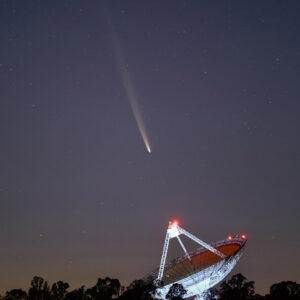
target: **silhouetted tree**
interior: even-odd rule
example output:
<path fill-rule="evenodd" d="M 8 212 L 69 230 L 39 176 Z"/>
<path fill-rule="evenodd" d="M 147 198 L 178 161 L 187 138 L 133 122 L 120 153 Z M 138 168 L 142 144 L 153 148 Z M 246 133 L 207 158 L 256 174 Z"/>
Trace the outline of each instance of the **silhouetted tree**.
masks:
<path fill-rule="evenodd" d="M 174 283 L 170 288 L 166 296 L 166 299 L 173 300 L 179 300 L 183 299 L 184 296 L 187 292 L 181 284 Z"/>
<path fill-rule="evenodd" d="M 152 300 L 159 297 L 157 291 L 162 285 L 162 281 L 155 281 L 150 277 L 144 280 L 135 280 L 124 290 L 118 279 L 114 279 L 107 277 L 103 279 L 99 278 L 94 286 L 86 290 L 84 287 L 67 292 L 69 284 L 63 281 L 59 281 L 53 284 L 50 289 L 47 281 L 40 277 L 36 276 L 31 280 L 31 283 L 28 294 L 21 289 L 13 289 L 6 292 L 5 296 L 0 296 L 0 300 L 110 300 L 114 299 L 123 300 Z M 218 289 L 214 288 L 211 289 L 203 295 L 206 300 L 300 300 L 300 284 L 292 281 L 284 281 L 271 285 L 269 294 L 262 296 L 254 293 L 254 281 L 247 281 L 245 277 L 241 274 L 236 274 L 230 279 L 222 283 Z M 166 300 L 179 300 L 186 296 L 187 292 L 181 284 L 173 284 L 170 288 L 166 296 Z"/>
<path fill-rule="evenodd" d="M 122 300 L 149 300 L 154 299 L 157 287 L 157 284 L 152 281 L 154 280 L 149 279 L 147 280 L 136 280 L 131 283 L 126 289 L 119 299 Z"/>
<path fill-rule="evenodd" d="M 114 298 L 119 297 L 121 287 L 120 283 L 118 279 L 112 279 L 108 277 L 104 279 L 99 278 L 95 286 L 89 289 L 87 289 L 86 294 L 90 299 L 97 300 L 109 300 Z"/>
<path fill-rule="evenodd" d="M 28 292 L 28 300 L 50 300 L 51 298 L 50 289 L 48 284 L 43 278 L 36 276 L 32 279 L 31 284 L 31 286 Z"/>
<path fill-rule="evenodd" d="M 5 297 L 3 297 L 3 299 L 8 300 L 23 300 L 27 299 L 27 293 L 21 289 L 12 289 L 14 290 L 7 291 Z"/>
<path fill-rule="evenodd" d="M 255 295 L 254 286 L 254 281 L 251 281 L 247 282 L 245 277 L 241 274 L 240 273 L 235 275 L 231 277 L 231 279 L 222 283 L 220 287 L 219 294 L 219 299 L 222 300 L 244 300 L 253 299 L 254 293 Z"/>
<path fill-rule="evenodd" d="M 204 296 L 205 296 L 205 300 L 213 300 L 218 299 L 218 296 L 219 292 L 216 288 L 212 288 L 210 289 L 206 292 Z"/>
<path fill-rule="evenodd" d="M 65 282 L 59 281 L 52 285 L 51 291 L 52 297 L 53 298 L 56 300 L 63 300 L 67 292 L 68 287 L 69 289 L 69 284 Z"/>
<path fill-rule="evenodd" d="M 266 294 L 266 299 L 271 300 L 300 300 L 300 285 L 295 282 L 289 281 L 282 281 L 282 282 L 274 284 L 270 287 L 270 292 L 267 296 Z"/>
<path fill-rule="evenodd" d="M 87 300 L 88 298 L 89 297 L 85 294 L 85 290 L 83 285 L 81 288 L 73 290 L 74 291 L 68 292 L 65 296 L 65 300 Z"/>

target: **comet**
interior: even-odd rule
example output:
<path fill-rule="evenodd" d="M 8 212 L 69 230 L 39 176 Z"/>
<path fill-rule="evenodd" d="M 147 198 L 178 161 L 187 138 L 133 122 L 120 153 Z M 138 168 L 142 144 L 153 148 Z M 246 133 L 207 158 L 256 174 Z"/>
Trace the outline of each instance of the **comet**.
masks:
<path fill-rule="evenodd" d="M 136 122 L 139 131 L 144 144 L 148 152 L 151 153 L 151 149 L 149 139 L 147 133 L 146 128 L 137 99 L 136 93 L 128 70 L 128 66 L 125 62 L 125 59 L 123 53 L 117 33 L 113 30 L 112 23 L 108 22 L 112 39 L 113 49 L 114 54 L 118 71 L 119 71 L 122 83 Z"/>

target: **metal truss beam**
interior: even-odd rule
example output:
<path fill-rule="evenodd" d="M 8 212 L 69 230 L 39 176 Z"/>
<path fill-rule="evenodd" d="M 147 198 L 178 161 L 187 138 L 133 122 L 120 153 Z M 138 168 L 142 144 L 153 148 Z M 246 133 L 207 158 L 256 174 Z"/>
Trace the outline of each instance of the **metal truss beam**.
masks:
<path fill-rule="evenodd" d="M 187 251 L 184 245 L 179 236 L 177 236 L 178 241 L 179 243 L 183 249 L 185 253 L 189 260 L 191 260 L 191 259 L 188 252 Z"/>
<path fill-rule="evenodd" d="M 225 255 L 213 247 L 201 240 L 195 236 L 191 234 L 182 228 L 180 226 L 178 229 L 181 234 L 183 234 L 188 237 L 194 241 L 207 249 L 217 255 L 223 259 L 226 257 Z"/>
<path fill-rule="evenodd" d="M 163 276 L 163 273 L 165 265 L 169 243 L 170 238 L 169 233 L 167 230 L 165 241 L 164 244 L 163 251 L 161 259 L 159 271 L 158 275 L 157 280 L 161 280 Z"/>

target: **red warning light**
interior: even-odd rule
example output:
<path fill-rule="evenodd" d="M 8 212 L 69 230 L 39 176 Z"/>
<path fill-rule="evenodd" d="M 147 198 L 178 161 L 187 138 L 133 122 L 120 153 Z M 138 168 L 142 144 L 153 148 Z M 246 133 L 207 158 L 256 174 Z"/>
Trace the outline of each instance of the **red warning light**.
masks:
<path fill-rule="evenodd" d="M 228 236 L 228 240 L 232 240 L 232 236 Z"/>
<path fill-rule="evenodd" d="M 178 226 L 179 224 L 178 220 L 173 220 L 172 223 L 173 226 Z"/>
<path fill-rule="evenodd" d="M 241 239 L 246 239 L 246 235 L 243 234 L 241 237 L 243 238 Z"/>

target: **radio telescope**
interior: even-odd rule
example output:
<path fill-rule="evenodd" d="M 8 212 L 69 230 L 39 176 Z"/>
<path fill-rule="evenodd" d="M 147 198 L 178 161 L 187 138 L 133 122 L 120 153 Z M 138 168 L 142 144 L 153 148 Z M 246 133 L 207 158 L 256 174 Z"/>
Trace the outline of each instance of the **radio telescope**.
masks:
<path fill-rule="evenodd" d="M 230 235 L 227 239 L 210 244 L 206 243 L 179 226 L 178 221 L 174 221 L 169 223 L 166 235 L 159 269 L 149 275 L 162 282 L 162 287 L 158 288 L 156 298 L 165 299 L 170 287 L 175 283 L 181 284 L 187 292 L 183 298 L 195 297 L 197 299 L 203 299 L 208 289 L 216 285 L 228 275 L 241 257 L 247 240 L 245 235 L 231 237 Z M 173 238 L 177 239 L 185 254 L 166 264 L 166 259 L 168 250 L 169 242 Z M 179 235 L 184 235 L 200 245 L 195 251 L 188 252 Z"/>

